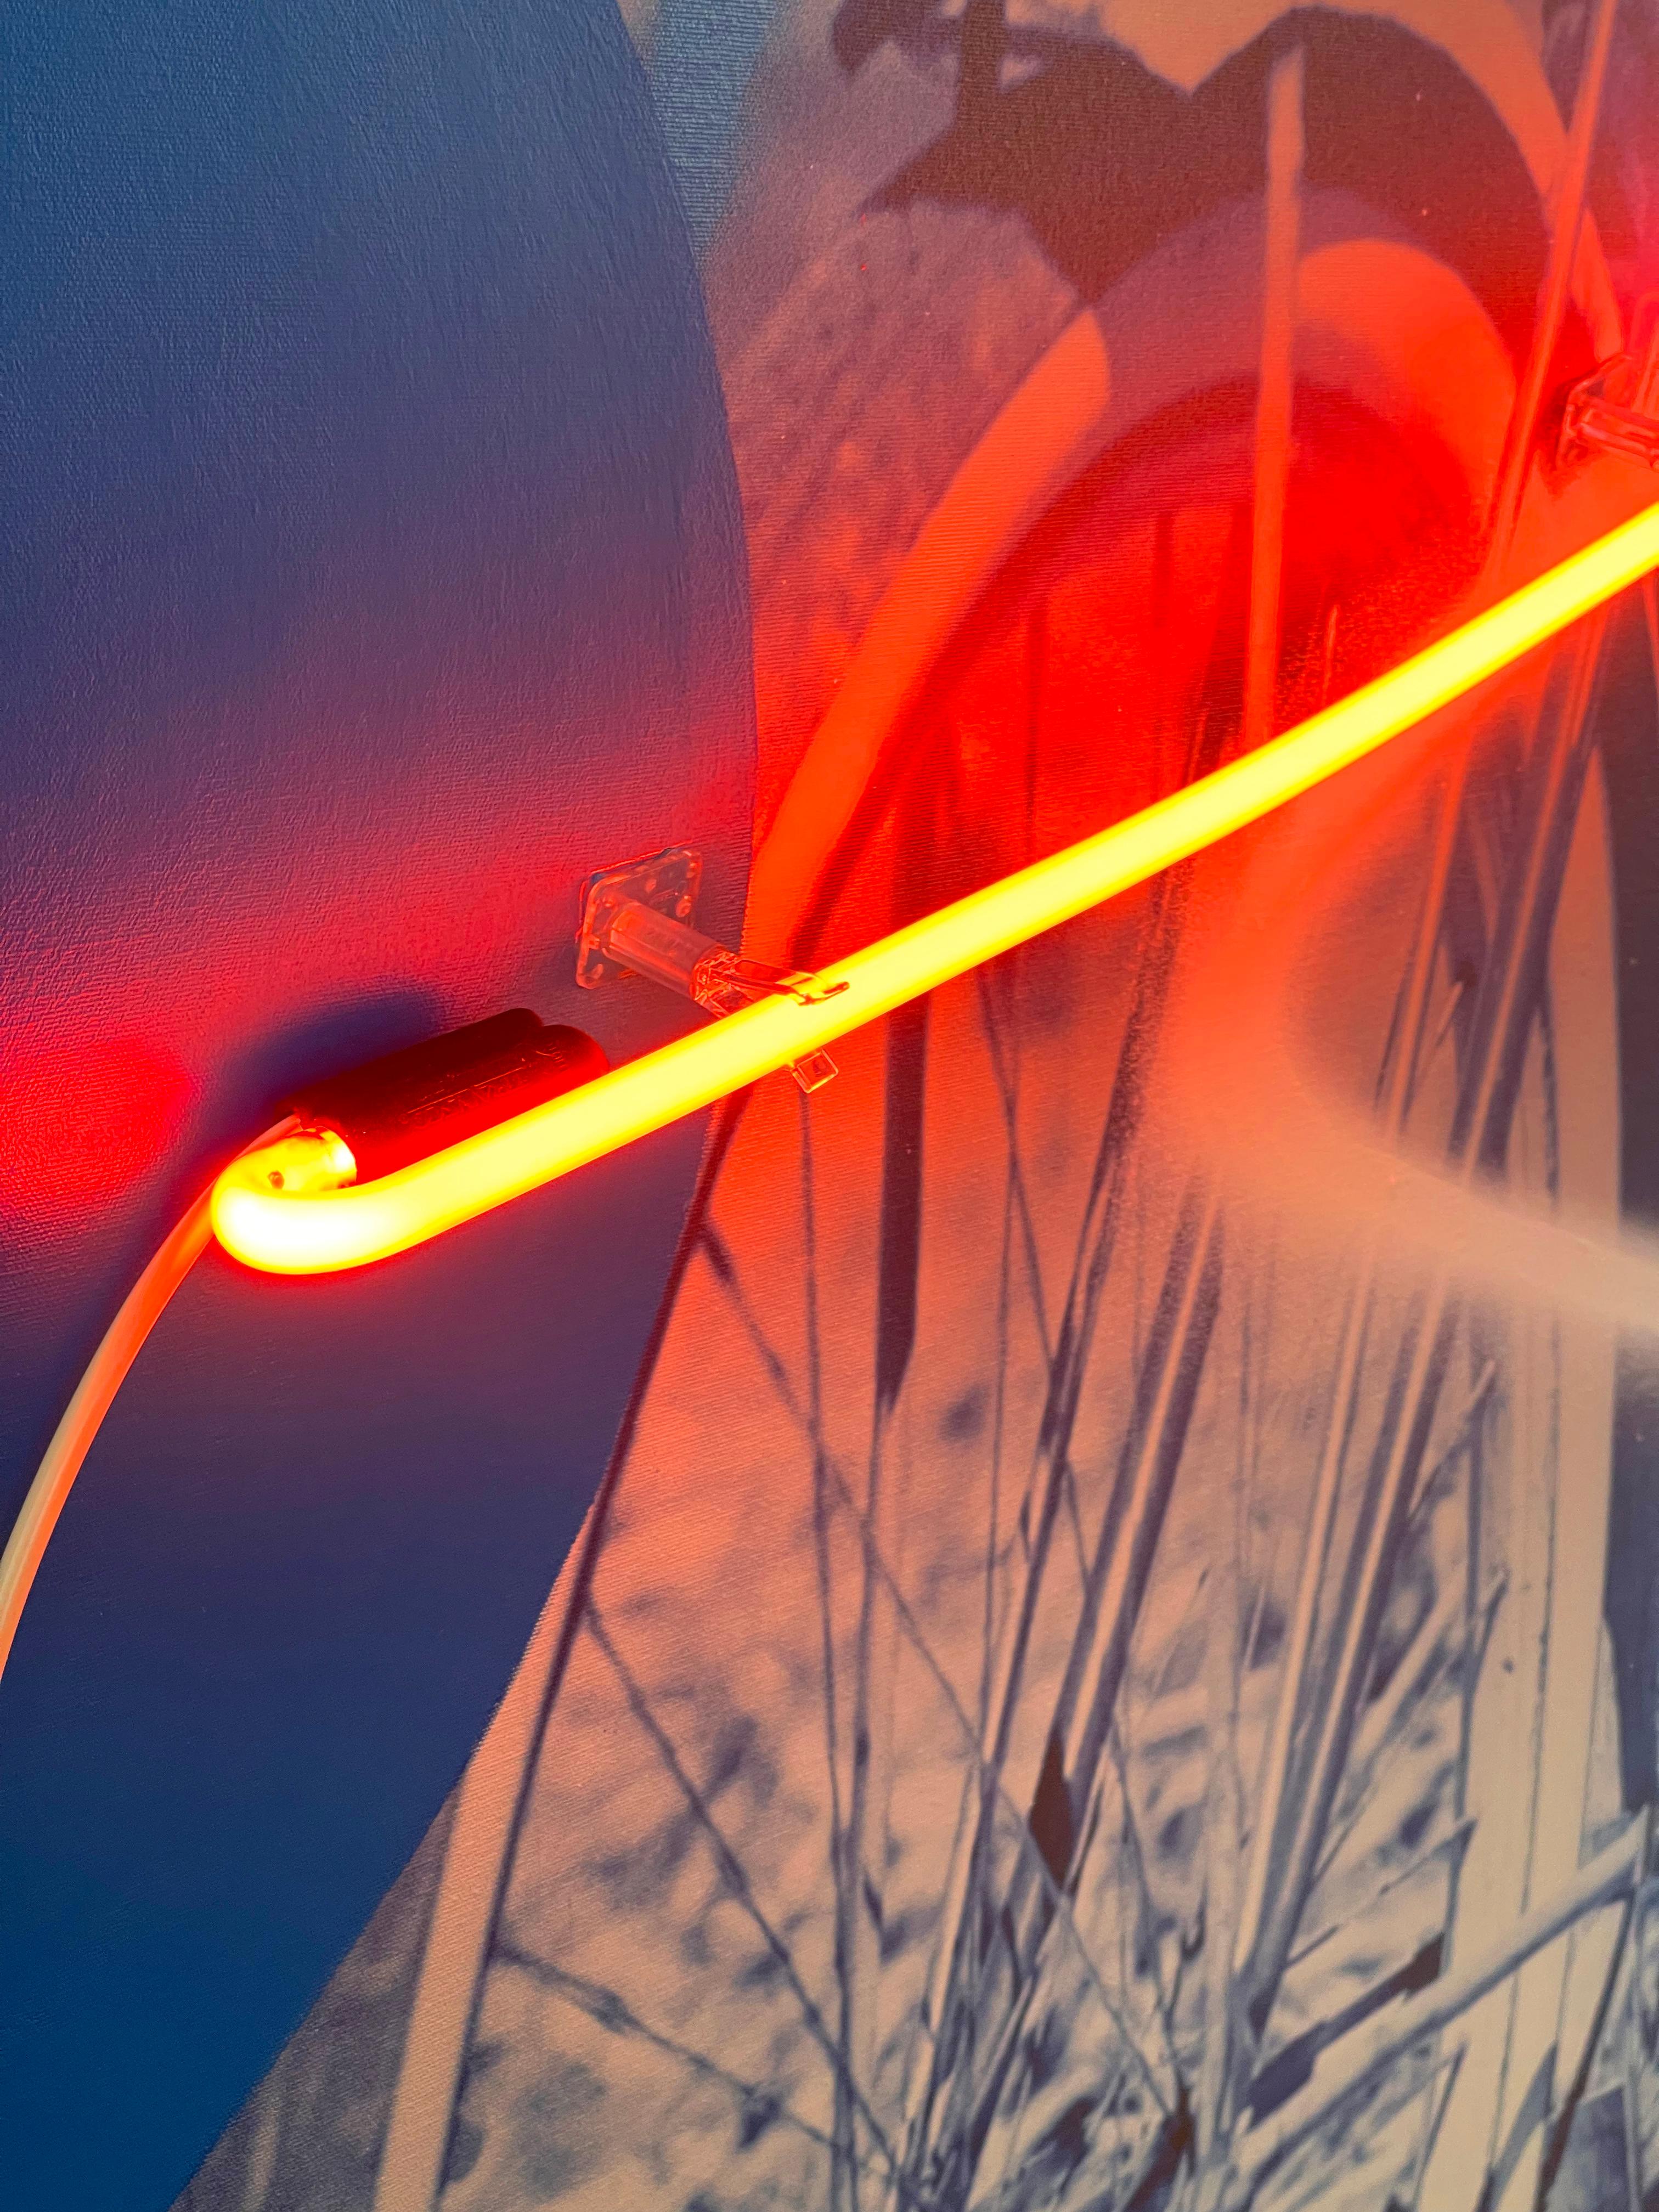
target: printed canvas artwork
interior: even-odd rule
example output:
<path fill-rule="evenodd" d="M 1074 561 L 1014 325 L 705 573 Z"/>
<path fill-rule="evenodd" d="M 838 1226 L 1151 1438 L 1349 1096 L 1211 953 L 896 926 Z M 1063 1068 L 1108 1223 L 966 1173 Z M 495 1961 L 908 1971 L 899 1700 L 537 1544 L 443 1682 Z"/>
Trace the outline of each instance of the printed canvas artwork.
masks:
<path fill-rule="evenodd" d="M 667 1221 L 577 1530 L 536 1559 L 536 1600 L 407 1860 L 175 2199 L 192 2212 L 1645 2212 L 1659 2201 L 1659 1241 L 1658 600 L 1651 580 L 1294 805 L 835 1045 L 833 1080 L 768 1079 L 714 1108 Z M 1277 11 L 1261 0 L 632 0 L 627 56 L 702 290 L 740 500 L 757 731 L 744 951 L 807 971 L 1170 794 L 1355 690 L 1656 496 L 1642 457 L 1571 441 L 1563 397 L 1612 360 L 1659 398 L 1659 18 L 1648 0 L 1401 0 Z"/>

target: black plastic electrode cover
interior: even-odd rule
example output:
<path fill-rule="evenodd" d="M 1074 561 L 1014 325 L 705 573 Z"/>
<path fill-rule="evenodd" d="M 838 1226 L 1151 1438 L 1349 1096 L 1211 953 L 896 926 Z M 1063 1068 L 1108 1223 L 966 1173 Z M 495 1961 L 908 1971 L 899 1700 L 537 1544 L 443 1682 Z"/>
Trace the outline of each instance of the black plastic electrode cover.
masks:
<path fill-rule="evenodd" d="M 356 1159 L 359 1182 L 374 1180 L 577 1087 L 607 1071 L 606 1055 L 592 1038 L 573 1026 L 545 1026 L 532 1011 L 520 1007 L 391 1054 L 309 1087 L 288 1103 L 302 1127 L 334 1130 L 346 1140 Z"/>

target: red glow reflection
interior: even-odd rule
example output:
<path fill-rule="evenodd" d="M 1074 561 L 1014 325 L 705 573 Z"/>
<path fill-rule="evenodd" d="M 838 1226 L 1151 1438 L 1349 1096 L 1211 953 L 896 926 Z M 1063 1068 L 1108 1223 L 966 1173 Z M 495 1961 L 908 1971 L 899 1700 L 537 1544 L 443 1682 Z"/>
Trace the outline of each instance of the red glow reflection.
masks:
<path fill-rule="evenodd" d="M 61 1217 L 111 1199 L 132 1183 L 162 1155 L 187 1103 L 191 1085 L 181 1063 L 149 1041 L 128 1036 L 50 1042 L 31 1050 L 26 1044 L 9 1049 L 0 1076 L 0 1109 L 7 1138 L 0 1151 L 0 1212 L 16 1218 Z"/>

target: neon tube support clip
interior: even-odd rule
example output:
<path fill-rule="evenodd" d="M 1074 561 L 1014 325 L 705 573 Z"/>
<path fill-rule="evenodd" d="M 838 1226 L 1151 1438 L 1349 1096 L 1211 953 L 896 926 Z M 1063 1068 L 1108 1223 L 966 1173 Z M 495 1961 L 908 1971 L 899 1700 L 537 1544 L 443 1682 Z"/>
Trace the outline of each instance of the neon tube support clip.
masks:
<path fill-rule="evenodd" d="M 586 881 L 577 941 L 576 981 L 584 989 L 637 974 L 687 997 L 714 1017 L 728 1015 L 770 996 L 784 996 L 810 1006 L 818 996 L 814 977 L 745 958 L 698 931 L 691 923 L 702 874 L 702 856 L 695 849 L 681 847 L 597 872 Z M 819 1089 L 838 1072 L 830 1054 L 820 1048 L 790 1063 L 790 1072 L 805 1092 Z"/>
<path fill-rule="evenodd" d="M 1629 350 L 1602 363 L 1568 391 L 1564 405 L 1559 452 L 1561 461 L 1569 466 L 1598 453 L 1621 455 L 1659 471 L 1659 293 L 1652 293 L 1637 303 Z"/>

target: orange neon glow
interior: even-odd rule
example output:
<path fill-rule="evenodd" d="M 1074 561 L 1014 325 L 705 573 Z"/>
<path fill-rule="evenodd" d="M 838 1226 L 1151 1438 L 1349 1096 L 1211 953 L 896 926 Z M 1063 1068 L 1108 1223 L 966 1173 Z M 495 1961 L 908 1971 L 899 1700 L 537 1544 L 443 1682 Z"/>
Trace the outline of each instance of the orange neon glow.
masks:
<path fill-rule="evenodd" d="M 212 1195 L 212 1227 L 229 1252 L 264 1271 L 300 1273 L 348 1269 L 412 1246 L 706 1106 L 1135 885 L 1266 815 L 1467 693 L 1659 565 L 1659 505 L 1652 507 L 1382 678 L 1268 744 L 1130 817 L 819 970 L 799 997 L 769 998 L 551 1101 L 379 1180 L 356 1185 L 349 1151 L 337 1138 L 299 1134 L 242 1157 L 222 1175 Z"/>

